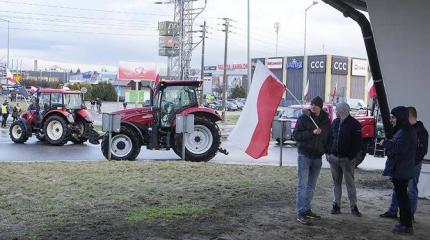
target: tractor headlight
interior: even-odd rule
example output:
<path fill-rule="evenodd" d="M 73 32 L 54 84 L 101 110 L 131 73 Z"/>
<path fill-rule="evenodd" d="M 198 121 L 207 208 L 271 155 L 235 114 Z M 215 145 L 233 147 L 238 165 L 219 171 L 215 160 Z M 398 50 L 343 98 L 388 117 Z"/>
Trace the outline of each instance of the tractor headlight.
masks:
<path fill-rule="evenodd" d="M 66 117 L 69 123 L 74 123 L 75 122 L 74 119 L 73 114 L 68 114 L 67 117 Z"/>

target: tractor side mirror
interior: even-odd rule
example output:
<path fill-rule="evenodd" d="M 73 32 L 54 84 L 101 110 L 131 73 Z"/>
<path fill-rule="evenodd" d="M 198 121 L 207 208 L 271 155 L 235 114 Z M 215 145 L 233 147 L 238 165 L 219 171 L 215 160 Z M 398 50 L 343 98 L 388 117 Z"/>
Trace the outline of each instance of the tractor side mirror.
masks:
<path fill-rule="evenodd" d="M 151 87 L 150 89 L 150 106 L 153 106 L 154 104 L 154 91 Z"/>

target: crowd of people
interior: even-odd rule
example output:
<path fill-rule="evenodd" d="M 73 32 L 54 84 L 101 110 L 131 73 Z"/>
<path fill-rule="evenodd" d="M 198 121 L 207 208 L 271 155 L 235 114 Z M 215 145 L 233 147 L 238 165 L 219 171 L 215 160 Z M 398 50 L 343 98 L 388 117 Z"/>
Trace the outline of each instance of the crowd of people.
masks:
<path fill-rule="evenodd" d="M 319 97 L 315 97 L 311 102 L 311 108 L 298 118 L 293 134 L 298 146 L 298 174 L 296 198 L 297 221 L 302 224 L 308 225 L 322 217 L 312 211 L 311 204 L 322 164 L 322 156 L 325 155 L 330 167 L 332 175 L 334 200 L 333 199 L 331 214 L 341 214 L 342 181 L 345 179 L 351 214 L 357 217 L 362 217 L 357 205 L 357 196 L 354 178 L 355 161 L 360 153 L 362 144 L 360 123 L 350 115 L 350 106 L 346 103 L 339 103 L 336 107 L 337 118 L 331 123 L 326 112 L 322 110 L 324 101 Z M 392 109 L 390 121 L 393 128 L 393 137 L 380 142 L 386 149 L 387 159 L 383 175 L 390 177 L 394 187 L 390 206 L 387 212 L 379 216 L 386 218 L 397 218 L 397 212 L 400 216 L 399 224 L 395 225 L 392 231 L 399 234 L 413 234 L 413 224 L 414 214 L 417 208 L 418 191 L 417 186 L 423 159 L 427 152 L 429 135 L 422 122 L 417 120 L 417 110 L 413 107 L 400 106 Z"/>

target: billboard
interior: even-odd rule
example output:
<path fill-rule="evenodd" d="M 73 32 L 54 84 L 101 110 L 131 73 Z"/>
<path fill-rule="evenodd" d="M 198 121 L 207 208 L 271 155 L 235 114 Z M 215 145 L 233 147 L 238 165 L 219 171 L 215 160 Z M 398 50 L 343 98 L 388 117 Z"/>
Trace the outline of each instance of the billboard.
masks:
<path fill-rule="evenodd" d="M 118 79 L 121 80 L 135 80 L 140 81 L 138 80 L 156 81 L 159 76 L 155 69 L 155 67 L 153 68 L 148 67 L 147 68 L 148 64 L 137 62 L 125 62 L 123 61 L 119 63 Z"/>
<path fill-rule="evenodd" d="M 164 22 L 159 22 L 158 25 L 159 35 L 162 36 L 173 36 L 178 34 L 179 27 L 177 22 L 167 21 L 162 21 Z"/>
<path fill-rule="evenodd" d="M 355 76 L 366 76 L 368 73 L 368 64 L 367 60 L 361 59 L 352 59 L 352 75 Z"/>
<path fill-rule="evenodd" d="M 267 59 L 266 66 L 270 69 L 282 69 L 283 67 L 283 58 L 270 58 L 272 59 Z"/>
<path fill-rule="evenodd" d="M 325 73 L 326 69 L 326 57 L 325 55 L 323 56 L 309 56 L 308 61 L 308 66 L 309 72 L 320 73 Z"/>
<path fill-rule="evenodd" d="M 332 64 L 331 68 L 332 70 L 332 74 L 341 75 L 347 75 L 348 73 L 348 59 L 347 57 L 333 56 L 332 59 Z"/>
<path fill-rule="evenodd" d="M 173 36 L 159 36 L 159 48 L 171 48 L 178 47 L 178 43 L 177 42 Z"/>

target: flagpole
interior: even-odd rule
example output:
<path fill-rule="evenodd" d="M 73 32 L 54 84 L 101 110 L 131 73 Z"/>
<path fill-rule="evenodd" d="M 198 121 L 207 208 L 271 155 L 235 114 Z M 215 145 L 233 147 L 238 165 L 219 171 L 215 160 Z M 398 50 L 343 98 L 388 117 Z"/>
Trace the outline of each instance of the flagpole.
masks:
<path fill-rule="evenodd" d="M 296 97 L 288 88 L 288 87 L 285 86 L 285 89 L 289 92 L 287 93 L 291 94 L 295 101 L 304 109 L 304 106 L 303 105 Z M 319 128 L 319 127 L 311 116 L 308 116 L 316 127 Z"/>

